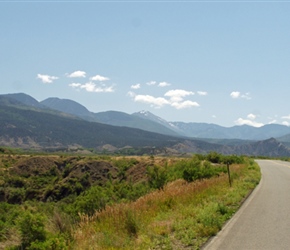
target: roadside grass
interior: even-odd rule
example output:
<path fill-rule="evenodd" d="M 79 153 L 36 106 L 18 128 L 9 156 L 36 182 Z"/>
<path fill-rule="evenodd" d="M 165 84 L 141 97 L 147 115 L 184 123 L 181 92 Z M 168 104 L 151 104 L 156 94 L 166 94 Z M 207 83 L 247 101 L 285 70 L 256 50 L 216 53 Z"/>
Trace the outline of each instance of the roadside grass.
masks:
<path fill-rule="evenodd" d="M 80 215 L 80 222 L 76 229 L 72 232 L 73 249 L 81 249 L 85 250 L 94 249 L 161 249 L 199 249 L 209 238 L 217 233 L 228 219 L 236 212 L 244 198 L 252 191 L 259 182 L 261 176 L 259 166 L 251 159 L 247 159 L 244 164 L 235 164 L 230 167 L 231 171 L 232 185 L 230 188 L 227 174 L 221 174 L 217 177 L 190 182 L 180 179 L 167 184 L 163 189 L 152 192 L 140 198 L 134 202 L 122 203 L 110 206 L 106 206 L 102 211 L 97 212 L 92 216 Z"/>

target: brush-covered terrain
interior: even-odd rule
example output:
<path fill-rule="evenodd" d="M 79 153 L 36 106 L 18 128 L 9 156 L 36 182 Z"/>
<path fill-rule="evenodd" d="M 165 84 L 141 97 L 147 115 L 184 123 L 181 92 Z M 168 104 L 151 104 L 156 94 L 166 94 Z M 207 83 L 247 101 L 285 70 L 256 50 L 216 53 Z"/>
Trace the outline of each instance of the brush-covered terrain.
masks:
<path fill-rule="evenodd" d="M 96 156 L 23 154 L 1 147 L 0 161 L 0 249 L 143 249 L 198 249 L 210 237 L 218 232 L 224 224 L 238 208 L 242 199 L 258 184 L 260 177 L 259 169 L 253 160 L 240 156 L 225 156 L 212 152 L 206 155 L 195 155 L 186 158 L 147 156 Z M 230 164 L 232 186 L 229 185 L 227 165 Z"/>

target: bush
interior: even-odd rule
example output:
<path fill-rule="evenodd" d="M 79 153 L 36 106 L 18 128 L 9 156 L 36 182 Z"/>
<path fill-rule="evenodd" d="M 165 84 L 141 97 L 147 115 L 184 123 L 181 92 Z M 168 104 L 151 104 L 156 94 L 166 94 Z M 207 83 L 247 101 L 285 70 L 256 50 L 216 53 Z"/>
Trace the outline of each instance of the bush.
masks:
<path fill-rule="evenodd" d="M 65 240 L 62 236 L 51 236 L 45 241 L 38 241 L 32 242 L 29 248 L 27 249 L 32 250 L 67 250 L 68 248 L 68 247 Z"/>
<path fill-rule="evenodd" d="M 212 166 L 210 162 L 204 161 L 206 162 L 194 161 L 193 161 L 186 165 L 186 166 L 183 171 L 183 179 L 189 182 L 191 182 L 200 179 L 209 178 L 219 175 L 220 172 L 224 172 L 226 171 L 225 167 L 217 166 Z"/>
<path fill-rule="evenodd" d="M 6 181 L 6 185 L 10 186 L 11 187 L 20 188 L 25 187 L 25 182 L 21 177 L 17 176 L 13 176 L 11 177 Z"/>
<path fill-rule="evenodd" d="M 149 178 L 149 184 L 151 188 L 158 189 L 163 189 L 163 188 L 167 181 L 167 174 L 166 169 L 158 166 L 154 165 L 153 168 L 148 167 L 147 170 L 147 174 Z"/>
<path fill-rule="evenodd" d="M 217 163 L 221 163 L 222 161 L 223 156 L 219 154 L 216 152 L 211 152 L 206 156 L 206 160 L 210 161 L 208 162 Z"/>
<path fill-rule="evenodd" d="M 84 192 L 76 198 L 75 202 L 70 207 L 71 212 L 75 215 L 79 214 L 77 213 L 92 215 L 97 211 L 102 210 L 110 200 L 113 196 L 107 193 L 106 193 L 105 189 L 99 186 L 94 186 Z"/>
<path fill-rule="evenodd" d="M 35 248 L 28 248 L 33 244 L 31 243 L 44 242 L 46 238 L 46 233 L 44 227 L 44 223 L 45 219 L 41 214 L 37 213 L 33 213 L 29 211 L 25 211 L 21 217 L 19 218 L 18 223 L 19 228 L 21 237 L 21 247 L 24 249 L 37 249 Z"/>
<path fill-rule="evenodd" d="M 3 241 L 8 238 L 12 228 L 15 226 L 15 220 L 19 215 L 21 210 L 18 205 L 12 205 L 5 202 L 0 202 L 0 242 Z"/>
<path fill-rule="evenodd" d="M 228 164 L 226 163 L 232 164 L 236 163 L 237 164 L 241 164 L 245 162 L 244 157 L 242 156 L 231 155 L 229 156 L 224 156 L 223 159 L 223 163 Z"/>
<path fill-rule="evenodd" d="M 25 195 L 25 188 L 16 188 L 10 187 L 12 188 L 7 188 L 6 194 L 7 196 L 6 198 L 8 203 L 15 204 L 20 204 L 24 201 Z"/>

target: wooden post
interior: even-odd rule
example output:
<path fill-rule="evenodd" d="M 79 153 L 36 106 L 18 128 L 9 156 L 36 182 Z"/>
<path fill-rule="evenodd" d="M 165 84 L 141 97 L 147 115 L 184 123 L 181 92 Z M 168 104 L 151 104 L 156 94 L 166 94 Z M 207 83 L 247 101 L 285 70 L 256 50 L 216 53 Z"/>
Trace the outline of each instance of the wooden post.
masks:
<path fill-rule="evenodd" d="M 231 178 L 230 173 L 229 161 L 228 163 L 227 161 L 227 169 L 229 181 L 230 187 L 232 186 Z"/>

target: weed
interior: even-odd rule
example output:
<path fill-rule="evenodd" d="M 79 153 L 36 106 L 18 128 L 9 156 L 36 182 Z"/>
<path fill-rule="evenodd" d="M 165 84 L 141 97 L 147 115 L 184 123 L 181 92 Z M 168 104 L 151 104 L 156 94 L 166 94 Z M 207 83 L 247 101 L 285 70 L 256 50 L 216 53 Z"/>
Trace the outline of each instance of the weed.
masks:
<path fill-rule="evenodd" d="M 131 210 L 127 210 L 125 213 L 125 228 L 129 236 L 133 236 L 136 237 L 139 230 L 139 227 L 137 218 L 136 213 L 135 213 Z"/>

